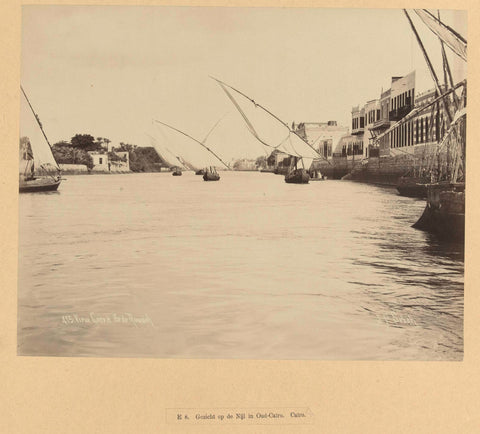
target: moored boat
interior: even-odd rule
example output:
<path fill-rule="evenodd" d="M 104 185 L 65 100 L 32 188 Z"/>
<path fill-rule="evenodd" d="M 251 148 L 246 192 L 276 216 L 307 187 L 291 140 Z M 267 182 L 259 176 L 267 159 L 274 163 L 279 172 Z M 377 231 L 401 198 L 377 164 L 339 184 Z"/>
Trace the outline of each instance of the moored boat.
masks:
<path fill-rule="evenodd" d="M 454 241 L 463 242 L 465 230 L 465 183 L 437 183 L 427 185 L 427 203 L 424 211 L 421 217 L 412 227 L 433 233 L 442 239 Z"/>
<path fill-rule="evenodd" d="M 396 188 L 400 195 L 409 197 L 426 198 L 427 196 L 427 183 L 425 179 L 412 177 L 402 177 L 398 180 Z"/>
<path fill-rule="evenodd" d="M 19 192 L 22 193 L 43 192 L 56 191 L 60 185 L 61 181 L 60 177 L 55 178 L 53 177 L 40 177 L 27 180 L 20 180 L 19 187 Z"/>
<path fill-rule="evenodd" d="M 19 193 L 26 193 L 56 191 L 61 183 L 60 169 L 53 155 L 52 149 L 38 116 L 35 112 L 22 86 L 21 88 L 22 92 L 38 127 L 42 135 L 36 133 L 36 129 L 30 131 L 32 137 L 23 136 L 20 140 L 20 158 L 19 189 Z"/>

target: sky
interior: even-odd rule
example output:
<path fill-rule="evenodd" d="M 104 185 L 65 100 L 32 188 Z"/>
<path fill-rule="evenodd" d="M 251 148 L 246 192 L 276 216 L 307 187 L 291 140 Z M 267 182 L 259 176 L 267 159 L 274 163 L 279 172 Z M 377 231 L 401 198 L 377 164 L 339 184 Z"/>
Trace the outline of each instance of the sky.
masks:
<path fill-rule="evenodd" d="M 416 91 L 433 88 L 433 83 L 420 50 L 403 11 L 399 9 L 335 9 L 126 6 L 57 6 L 23 5 L 22 10 L 22 50 L 21 83 L 40 118 L 51 143 L 68 140 L 77 133 L 109 138 L 114 145 L 121 142 L 150 147 L 153 119 L 160 120 L 202 140 L 218 120 L 222 119 L 209 138 L 210 146 L 226 159 L 264 155 L 263 149 L 247 131 L 243 120 L 223 91 L 210 76 L 214 76 L 244 92 L 288 123 L 337 121 L 339 125 L 351 126 L 351 107 L 379 97 L 381 91 L 390 88 L 391 76 L 402 76 L 416 69 Z M 439 76 L 443 78 L 438 40 L 413 13 L 409 11 Z M 466 38 L 466 11 L 441 11 L 441 19 Z M 446 49 L 456 82 L 466 77 L 466 63 Z M 21 110 L 21 133 L 27 130 L 27 118 Z"/>

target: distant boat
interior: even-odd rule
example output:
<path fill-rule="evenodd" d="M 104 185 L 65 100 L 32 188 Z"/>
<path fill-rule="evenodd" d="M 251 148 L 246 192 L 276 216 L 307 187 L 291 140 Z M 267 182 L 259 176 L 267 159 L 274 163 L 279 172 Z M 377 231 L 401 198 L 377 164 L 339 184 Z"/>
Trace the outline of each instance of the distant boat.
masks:
<path fill-rule="evenodd" d="M 310 180 L 310 176 L 308 172 L 303 169 L 294 169 L 288 173 L 285 177 L 285 182 L 288 183 L 304 184 L 308 184 Z"/>
<path fill-rule="evenodd" d="M 308 184 L 310 179 L 308 171 L 314 159 L 325 158 L 313 149 L 311 145 L 302 138 L 284 122 L 271 112 L 240 91 L 225 83 L 217 79 L 212 77 L 221 87 L 242 116 L 250 132 L 262 145 L 282 152 L 293 157 L 291 166 L 285 176 L 285 182 L 289 183 Z M 241 97 L 237 99 L 233 96 L 231 92 L 232 90 Z M 251 120 L 255 117 L 255 125 Z M 298 167 L 300 163 L 303 167 Z"/>
<path fill-rule="evenodd" d="M 297 166 L 299 158 L 293 156 L 293 162 L 292 166 L 289 170 L 284 179 L 286 183 L 304 184 L 308 184 L 311 178 L 309 172 L 304 168 L 298 168 Z"/>
<path fill-rule="evenodd" d="M 154 121 L 178 133 L 180 138 L 186 138 L 189 145 L 190 144 L 194 143 L 199 145 L 205 149 L 211 154 L 229 170 L 230 168 L 218 155 L 207 146 L 203 143 L 184 132 L 180 130 L 161 121 L 156 120 Z M 201 169 L 203 172 L 203 179 L 206 181 L 218 181 L 220 178 L 214 166 L 210 166 L 210 168 Z M 198 171 L 197 169 L 196 174 L 201 174 L 199 169 Z M 181 161 L 180 157 L 176 157 Z"/>
<path fill-rule="evenodd" d="M 22 93 L 28 104 L 38 126 L 44 137 L 36 139 L 25 138 L 21 146 L 21 155 L 19 179 L 19 193 L 56 191 L 61 183 L 60 169 L 53 155 L 51 146 L 44 131 L 38 116 L 35 112 L 22 86 L 21 89 Z"/>
<path fill-rule="evenodd" d="M 182 173 L 181 169 L 177 168 L 175 168 L 172 173 L 173 176 L 182 176 Z"/>
<path fill-rule="evenodd" d="M 203 177 L 204 181 L 217 181 L 221 178 L 220 177 L 215 168 L 215 167 L 210 166 L 209 169 L 205 169 L 204 172 Z"/>
<path fill-rule="evenodd" d="M 310 176 L 310 181 L 323 181 L 327 179 L 327 177 L 326 175 L 322 175 L 319 171 L 315 169 L 315 170 L 309 172 Z"/>

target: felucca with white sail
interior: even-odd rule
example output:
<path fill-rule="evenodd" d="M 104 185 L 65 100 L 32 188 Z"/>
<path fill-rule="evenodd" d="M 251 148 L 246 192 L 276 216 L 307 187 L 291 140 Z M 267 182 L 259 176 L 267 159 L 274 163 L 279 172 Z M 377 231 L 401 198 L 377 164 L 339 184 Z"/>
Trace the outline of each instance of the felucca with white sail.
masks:
<path fill-rule="evenodd" d="M 240 91 L 225 83 L 213 77 L 210 77 L 217 82 L 237 109 L 243 118 L 251 134 L 263 145 L 274 150 L 280 151 L 292 157 L 289 171 L 285 176 L 285 182 L 290 183 L 307 184 L 311 178 L 308 172 L 314 159 L 318 159 L 323 158 L 314 148 L 303 139 L 283 121 L 271 112 Z M 235 93 L 236 97 L 231 92 Z"/>
<path fill-rule="evenodd" d="M 27 135 L 24 135 L 24 130 L 21 131 L 21 140 L 19 182 L 19 192 L 40 192 L 53 191 L 57 190 L 61 182 L 60 169 L 52 153 L 52 149 L 38 116 L 35 112 L 22 86 L 20 87 L 25 100 L 29 107 L 27 111 L 33 116 L 29 119 L 36 122 L 28 122 L 34 125 Z"/>
<path fill-rule="evenodd" d="M 221 178 L 216 169 L 219 162 L 229 170 L 230 168 L 216 153 L 202 142 L 194 138 L 188 134 L 172 126 L 158 120 L 154 120 L 158 124 L 168 128 L 169 131 L 173 131 L 175 134 L 175 140 L 174 138 L 176 148 L 184 148 L 182 154 L 188 154 L 187 149 L 192 147 L 194 144 L 198 149 L 198 145 L 200 145 L 203 153 L 203 155 L 197 155 L 186 158 L 182 156 L 183 161 L 188 161 L 193 168 L 204 167 L 203 172 L 203 179 L 206 181 L 217 181 Z M 179 156 L 176 158 L 181 161 Z M 207 151 L 206 154 L 203 149 Z M 198 172 L 199 169 L 195 170 Z"/>
<path fill-rule="evenodd" d="M 173 176 L 182 176 L 182 170 L 189 170 L 189 167 L 173 152 L 167 147 L 162 145 L 152 134 L 147 134 L 150 139 L 150 143 L 159 155 L 169 166 Z"/>

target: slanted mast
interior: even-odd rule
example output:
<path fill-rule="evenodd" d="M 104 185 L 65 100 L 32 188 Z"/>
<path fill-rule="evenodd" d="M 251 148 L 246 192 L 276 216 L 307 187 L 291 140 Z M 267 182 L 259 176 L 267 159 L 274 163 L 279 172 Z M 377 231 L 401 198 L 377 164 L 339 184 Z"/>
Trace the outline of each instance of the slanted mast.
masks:
<path fill-rule="evenodd" d="M 267 147 L 284 152 L 284 153 L 302 160 L 305 168 L 308 169 L 314 159 L 325 158 L 319 153 L 283 121 L 270 111 L 240 91 L 225 83 L 218 79 L 211 77 L 217 82 L 237 109 L 243 118 L 251 134 L 262 144 Z M 241 98 L 235 98 L 231 91 L 235 92 Z"/>
<path fill-rule="evenodd" d="M 37 134 L 37 137 L 29 137 L 33 158 L 36 168 L 41 168 L 46 172 L 60 172 L 60 168 L 57 163 L 53 155 L 52 148 L 38 116 L 34 110 L 22 86 L 20 86 L 22 93 L 39 128 L 42 134 L 41 139 Z"/>
<path fill-rule="evenodd" d="M 210 154 L 214 156 L 216 160 L 217 160 L 228 169 L 230 169 L 230 167 L 211 149 L 203 143 L 184 132 L 174 127 L 163 122 L 158 120 L 153 120 L 156 122 L 178 133 L 184 137 L 187 138 L 187 142 L 190 143 L 195 143 L 199 145 L 203 148 L 207 150 Z M 212 165 L 210 164 L 206 164 L 206 166 Z"/>

